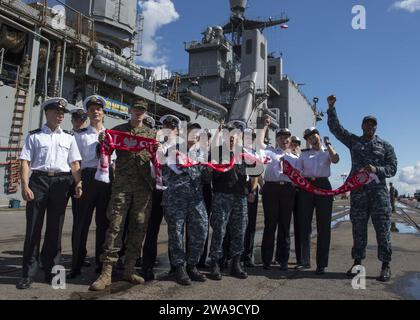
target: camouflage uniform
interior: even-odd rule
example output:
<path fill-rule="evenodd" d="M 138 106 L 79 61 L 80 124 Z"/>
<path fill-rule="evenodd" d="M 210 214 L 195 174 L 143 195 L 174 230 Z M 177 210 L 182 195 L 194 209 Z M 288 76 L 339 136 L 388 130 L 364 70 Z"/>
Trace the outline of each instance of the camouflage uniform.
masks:
<path fill-rule="evenodd" d="M 236 194 L 215 193 L 213 196 L 212 207 L 212 214 L 210 223 L 213 231 L 210 252 L 210 257 L 212 261 L 219 261 L 223 256 L 223 240 L 228 227 L 229 227 L 230 241 L 230 257 L 233 258 L 242 255 L 244 248 L 244 237 L 248 221 L 247 210 L 247 196 Z"/>
<path fill-rule="evenodd" d="M 244 241 L 245 233 L 248 221 L 247 204 L 247 195 L 248 191 L 246 181 L 246 166 L 243 162 L 242 164 L 236 164 L 233 169 L 225 173 L 213 172 L 213 179 L 214 193 L 212 203 L 212 214 L 210 224 L 213 230 L 210 251 L 210 257 L 213 262 L 219 261 L 223 256 L 223 240 L 227 231 L 230 237 L 230 258 L 235 258 L 242 255 L 244 248 Z"/>
<path fill-rule="evenodd" d="M 377 175 L 379 179 L 379 183 L 372 182 L 351 193 L 351 205 L 350 216 L 353 226 L 353 236 L 354 244 L 352 250 L 352 255 L 353 259 L 361 260 L 365 258 L 365 254 L 367 243 L 367 225 L 370 216 L 375 229 L 378 246 L 378 259 L 383 262 L 390 262 L 392 253 L 390 236 L 391 216 L 390 200 L 388 190 L 386 184 L 386 179 L 395 176 L 397 169 L 397 159 L 393 147 L 387 142 L 376 136 L 370 141 L 350 133 L 341 126 L 337 117 L 335 108 L 328 109 L 328 125 L 334 136 L 350 149 L 352 161 L 352 167 L 350 177 L 366 166 L 370 164 L 377 168 Z"/>
<path fill-rule="evenodd" d="M 171 262 L 174 267 L 186 264 L 193 266 L 197 265 L 203 252 L 208 230 L 208 218 L 204 200 L 202 186 L 209 173 L 207 168 L 203 166 L 195 166 L 188 168 L 177 168 L 178 173 L 174 172 L 167 164 L 162 167 L 162 175 L 167 189 L 163 190 L 162 205 L 164 209 L 164 214 L 168 227 L 168 243 L 171 256 Z M 189 236 L 187 255 L 184 249 L 184 230 L 186 222 Z M 168 152 L 172 152 L 175 148 L 173 145 Z"/>
<path fill-rule="evenodd" d="M 150 161 L 151 155 L 145 150 L 138 152 L 132 152 L 117 150 L 117 155 L 115 171 L 115 179 L 112 186 L 112 193 L 108 213 L 110 222 L 104 246 L 104 252 L 101 257 L 102 262 L 107 263 L 115 263 L 118 259 L 118 253 L 122 245 L 122 241 L 123 231 L 126 219 L 128 218 L 128 228 L 126 256 L 126 261 L 136 260 L 140 254 L 141 248 L 150 214 L 152 194 L 154 183 L 151 173 Z M 143 126 L 139 128 L 133 128 L 130 123 L 126 123 L 113 128 L 114 130 L 154 139 L 156 135 L 154 131 L 147 126 Z"/>

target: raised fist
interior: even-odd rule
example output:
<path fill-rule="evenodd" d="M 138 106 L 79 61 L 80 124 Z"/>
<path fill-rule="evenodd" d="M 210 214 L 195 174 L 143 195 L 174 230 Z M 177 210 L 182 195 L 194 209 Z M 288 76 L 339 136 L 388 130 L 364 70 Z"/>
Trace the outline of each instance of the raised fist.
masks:
<path fill-rule="evenodd" d="M 336 101 L 336 97 L 334 95 L 330 95 L 327 99 L 327 100 L 329 107 L 330 108 L 334 107 Z"/>

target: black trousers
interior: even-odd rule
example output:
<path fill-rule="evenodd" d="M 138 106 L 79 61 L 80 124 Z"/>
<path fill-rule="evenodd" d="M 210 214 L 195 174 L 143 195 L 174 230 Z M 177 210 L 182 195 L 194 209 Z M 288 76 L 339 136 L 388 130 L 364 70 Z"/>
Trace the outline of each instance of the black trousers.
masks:
<path fill-rule="evenodd" d="M 73 251 L 72 266 L 72 270 L 80 271 L 87 253 L 86 246 L 89 231 L 94 211 L 95 211 L 96 234 L 95 235 L 95 259 L 97 267 L 101 267 L 100 256 L 103 252 L 103 245 L 105 241 L 106 233 L 109 223 L 107 216 L 107 210 L 111 194 L 112 187 L 112 183 L 106 183 L 95 180 L 96 168 L 87 168 L 82 170 L 83 193 L 78 204 L 78 212 L 73 226 L 72 245 Z M 114 176 L 111 171 L 110 177 Z"/>
<path fill-rule="evenodd" d="M 50 274 L 52 267 L 61 263 L 60 262 L 59 245 L 61 236 L 60 229 L 63 223 L 70 189 L 73 181 L 71 174 L 60 176 L 50 177 L 43 175 L 33 174 L 30 176 L 29 187 L 34 192 L 34 200 L 27 202 L 26 211 L 26 230 L 23 254 L 23 269 L 22 273 L 23 277 L 34 277 L 38 271 L 39 253 L 39 248 L 45 212 L 47 216 L 45 236 L 40 258 L 46 274 Z"/>
<path fill-rule="evenodd" d="M 273 257 L 275 237 L 276 229 L 277 230 L 276 260 L 280 263 L 287 263 L 290 255 L 290 226 L 292 213 L 294 206 L 296 189 L 291 183 L 289 184 L 282 185 L 274 183 L 266 182 L 263 188 L 262 199 L 263 197 L 264 219 L 264 230 L 261 248 L 263 263 L 267 265 L 271 264 Z"/>
<path fill-rule="evenodd" d="M 73 244 L 74 240 L 73 239 L 75 232 L 75 226 L 74 222 L 77 218 L 77 216 L 79 212 L 78 207 L 80 200 L 73 197 L 75 192 L 75 187 L 74 180 L 72 180 L 73 182 L 70 188 L 70 190 L 68 194 L 67 201 L 67 205 L 70 198 L 71 199 L 72 205 L 73 224 L 72 231 L 72 237 L 71 241 L 72 245 L 72 249 L 74 252 Z M 62 233 L 65 219 L 62 219 L 61 224 L 60 222 L 59 237 L 58 248 L 57 255 L 53 261 L 57 261 L 57 265 L 61 258 L 62 246 Z M 86 251 L 86 247 L 85 250 Z"/>
<path fill-rule="evenodd" d="M 163 190 L 154 189 L 152 195 L 152 207 L 144 243 L 143 247 L 142 262 L 142 268 L 145 270 L 149 269 L 153 269 L 156 260 L 157 254 L 157 247 L 158 237 L 164 213 L 163 208 L 161 204 L 162 200 Z"/>
<path fill-rule="evenodd" d="M 248 208 L 248 222 L 245 234 L 244 243 L 244 252 L 242 256 L 242 261 L 253 261 L 254 251 L 254 243 L 256 228 L 256 224 L 258 207 L 259 199 L 258 195 L 260 190 L 257 188 L 255 192 L 256 194 L 254 203 L 247 202 Z M 250 182 L 247 189 L 250 191 Z"/>
<path fill-rule="evenodd" d="M 293 215 L 294 235 L 295 251 L 296 261 L 297 265 L 301 265 L 301 243 L 300 228 L 301 228 L 299 224 L 300 222 L 298 215 L 299 195 L 299 190 L 297 187 L 295 197 L 295 205 L 293 211 Z"/>
<path fill-rule="evenodd" d="M 310 265 L 310 251 L 313 212 L 316 211 L 317 237 L 317 245 L 316 262 L 318 267 L 328 267 L 330 242 L 331 236 L 331 221 L 332 213 L 333 197 L 316 195 L 300 190 L 299 193 L 299 202 L 298 206 L 299 211 L 298 216 L 300 228 L 301 248 L 301 263 L 304 265 Z M 322 189 L 331 190 L 331 185 L 327 177 L 310 182 L 315 186 Z"/>

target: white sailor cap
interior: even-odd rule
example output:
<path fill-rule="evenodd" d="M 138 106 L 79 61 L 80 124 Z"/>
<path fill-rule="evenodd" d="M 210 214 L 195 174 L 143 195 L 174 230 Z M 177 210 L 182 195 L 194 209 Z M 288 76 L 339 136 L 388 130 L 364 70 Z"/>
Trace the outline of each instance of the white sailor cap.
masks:
<path fill-rule="evenodd" d="M 96 104 L 102 106 L 103 109 L 106 105 L 106 101 L 102 96 L 98 95 L 91 95 L 85 99 L 83 105 L 85 110 L 87 111 L 90 104 Z"/>
<path fill-rule="evenodd" d="M 177 116 L 169 114 L 161 117 L 159 121 L 163 125 L 165 122 L 171 124 L 173 127 L 180 128 L 181 124 L 181 121 Z"/>
<path fill-rule="evenodd" d="M 52 109 L 56 109 L 63 110 L 65 114 L 69 112 L 68 108 L 67 110 L 68 102 L 65 98 L 63 98 L 59 97 L 55 97 L 47 100 L 42 103 L 41 108 L 44 110 Z"/>
<path fill-rule="evenodd" d="M 88 119 L 87 118 L 87 114 L 85 110 L 86 109 L 76 107 L 70 110 L 70 114 L 71 114 L 73 118 L 78 118 L 84 120 Z"/>

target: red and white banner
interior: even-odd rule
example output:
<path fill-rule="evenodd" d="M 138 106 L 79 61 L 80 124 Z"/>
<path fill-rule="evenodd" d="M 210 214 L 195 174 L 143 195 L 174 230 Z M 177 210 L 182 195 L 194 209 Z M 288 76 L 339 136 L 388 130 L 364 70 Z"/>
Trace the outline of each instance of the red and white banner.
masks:
<path fill-rule="evenodd" d="M 287 175 L 293 183 L 302 189 L 310 193 L 318 195 L 329 196 L 333 196 L 341 194 L 352 191 L 359 188 L 364 185 L 372 181 L 375 177 L 370 174 L 366 171 L 361 171 L 356 174 L 352 177 L 348 179 L 344 185 L 335 190 L 328 190 L 320 189 L 312 185 L 306 178 L 302 176 L 300 172 L 294 168 L 288 161 L 284 160 L 283 163 L 283 173 Z"/>
<path fill-rule="evenodd" d="M 151 156 L 151 160 L 155 168 L 156 181 L 157 185 L 161 184 L 161 174 L 160 165 L 157 159 L 156 153 L 158 144 L 156 140 L 139 136 L 132 135 L 128 133 L 111 130 L 105 130 L 105 139 L 100 146 L 100 157 L 96 174 L 95 175 L 95 179 L 102 182 L 109 183 L 110 181 L 109 176 L 110 156 L 115 149 L 133 152 L 139 152 L 143 150 L 147 150 Z"/>
<path fill-rule="evenodd" d="M 113 130 L 106 130 L 104 140 L 100 147 L 100 159 L 95 177 L 96 180 L 107 183 L 110 182 L 109 176 L 110 156 L 115 149 L 136 152 L 147 150 L 151 156 L 151 160 L 155 169 L 156 185 L 162 185 L 161 165 L 158 160 L 157 153 L 158 142 L 154 139 L 147 138 Z M 373 180 L 377 180 L 377 176 L 369 173 L 366 171 L 361 171 L 346 181 L 346 183 L 336 190 L 328 190 L 320 189 L 314 186 L 297 170 L 285 159 L 283 162 L 283 173 L 289 177 L 292 182 L 302 189 L 308 192 L 319 195 L 328 196 L 333 196 L 351 191 L 357 189 Z M 251 165 L 257 163 L 262 164 L 266 164 L 271 161 L 268 157 L 261 158 L 253 154 L 247 153 L 242 153 L 237 157 L 231 157 L 229 164 L 218 164 L 210 162 L 201 162 L 193 160 L 187 156 L 177 151 L 176 156 L 176 163 L 179 168 L 186 168 L 198 165 L 204 165 L 209 167 L 218 172 L 224 173 L 232 169 L 239 160 L 245 160 L 247 164 Z"/>
<path fill-rule="evenodd" d="M 182 160 L 178 162 L 183 163 L 178 165 L 179 167 L 184 168 L 190 167 L 198 165 L 204 165 L 209 167 L 218 172 L 225 173 L 232 169 L 236 163 L 235 158 L 236 157 L 232 157 L 229 164 L 218 164 L 210 162 L 201 162 L 195 161 L 184 155 L 179 152 L 177 154 L 177 159 Z M 268 158 L 261 159 L 256 156 L 252 154 L 247 153 L 243 153 L 239 155 L 239 159 L 247 160 L 246 164 L 253 165 L 257 163 L 266 164 L 271 160 Z"/>

